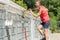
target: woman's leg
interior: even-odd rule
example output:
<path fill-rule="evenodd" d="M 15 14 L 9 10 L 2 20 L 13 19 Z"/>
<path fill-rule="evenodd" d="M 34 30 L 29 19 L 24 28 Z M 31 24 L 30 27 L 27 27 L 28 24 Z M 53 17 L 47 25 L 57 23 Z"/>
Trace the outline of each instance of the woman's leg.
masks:
<path fill-rule="evenodd" d="M 50 26 L 50 21 L 45 22 L 43 23 L 44 31 L 44 35 L 46 40 L 49 40 L 48 32 L 49 24 Z"/>
<path fill-rule="evenodd" d="M 38 32 L 39 30 L 40 34 L 44 36 L 43 30 L 43 26 L 41 25 L 38 26 Z"/>
<path fill-rule="evenodd" d="M 48 32 L 48 28 L 44 28 L 44 32 L 45 38 L 47 40 L 49 40 Z"/>

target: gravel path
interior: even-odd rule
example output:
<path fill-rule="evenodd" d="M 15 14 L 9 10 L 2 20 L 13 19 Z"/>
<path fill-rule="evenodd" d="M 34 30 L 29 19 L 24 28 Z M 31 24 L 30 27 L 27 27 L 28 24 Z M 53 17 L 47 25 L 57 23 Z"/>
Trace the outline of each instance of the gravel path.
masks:
<path fill-rule="evenodd" d="M 60 40 L 60 33 L 53 33 L 51 37 L 50 35 L 50 40 Z"/>

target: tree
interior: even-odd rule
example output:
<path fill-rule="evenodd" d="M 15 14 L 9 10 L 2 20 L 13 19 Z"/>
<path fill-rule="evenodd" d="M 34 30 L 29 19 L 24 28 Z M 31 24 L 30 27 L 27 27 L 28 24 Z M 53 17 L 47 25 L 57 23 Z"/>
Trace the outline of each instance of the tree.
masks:
<path fill-rule="evenodd" d="M 34 8 L 35 1 L 33 0 L 23 0 L 23 2 L 27 5 L 27 9 L 32 8 L 30 9 Z"/>

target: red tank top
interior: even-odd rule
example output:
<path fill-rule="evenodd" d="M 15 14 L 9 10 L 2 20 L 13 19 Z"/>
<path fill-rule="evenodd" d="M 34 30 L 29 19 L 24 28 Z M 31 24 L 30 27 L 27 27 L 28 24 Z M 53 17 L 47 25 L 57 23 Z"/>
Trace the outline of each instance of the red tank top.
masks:
<path fill-rule="evenodd" d="M 46 9 L 44 6 L 40 6 L 38 9 L 40 12 L 40 17 L 42 22 L 46 22 L 46 21 L 50 20 L 48 13 L 47 7 Z"/>

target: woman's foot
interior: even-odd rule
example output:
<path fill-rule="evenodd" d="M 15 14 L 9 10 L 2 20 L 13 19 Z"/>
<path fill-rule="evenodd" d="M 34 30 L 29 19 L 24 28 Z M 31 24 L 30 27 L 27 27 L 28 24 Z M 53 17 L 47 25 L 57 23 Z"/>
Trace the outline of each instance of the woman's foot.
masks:
<path fill-rule="evenodd" d="M 40 39 L 42 40 L 46 40 L 45 36 L 44 38 Z"/>

